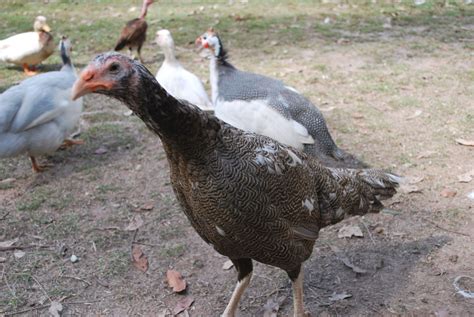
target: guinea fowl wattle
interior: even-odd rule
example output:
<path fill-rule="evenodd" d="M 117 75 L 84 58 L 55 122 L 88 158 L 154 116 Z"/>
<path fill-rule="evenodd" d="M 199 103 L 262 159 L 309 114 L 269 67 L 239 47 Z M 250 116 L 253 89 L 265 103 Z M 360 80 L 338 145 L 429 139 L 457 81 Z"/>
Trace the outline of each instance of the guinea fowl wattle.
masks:
<path fill-rule="evenodd" d="M 356 170 L 327 168 L 321 165 L 316 159 L 267 137 L 240 130 L 189 104 L 175 99 L 160 86 L 153 75 L 141 64 L 114 52 L 98 55 L 84 70 L 73 88 L 73 99 L 92 92 L 107 95 L 122 101 L 153 131 L 161 138 L 170 166 L 171 183 L 184 212 L 199 235 L 218 252 L 230 258 L 238 271 L 238 284 L 222 316 L 235 316 L 240 298 L 250 281 L 253 260 L 278 267 L 286 271 L 293 282 L 294 296 L 294 316 L 304 316 L 302 263 L 309 258 L 320 228 L 340 221 L 347 215 L 379 211 L 382 205 L 379 201 L 395 194 L 399 179 L 397 176 L 377 170 Z"/>

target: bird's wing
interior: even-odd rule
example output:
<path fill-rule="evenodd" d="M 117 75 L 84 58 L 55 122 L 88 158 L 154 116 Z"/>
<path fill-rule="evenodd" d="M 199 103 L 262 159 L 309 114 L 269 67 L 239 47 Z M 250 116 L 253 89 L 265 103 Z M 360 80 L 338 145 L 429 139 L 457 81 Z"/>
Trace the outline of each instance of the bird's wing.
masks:
<path fill-rule="evenodd" d="M 183 68 L 181 74 L 186 84 L 186 88 L 182 87 L 187 90 L 186 93 L 189 97 L 188 101 L 202 108 L 211 108 L 211 103 L 208 94 L 207 94 L 201 81 L 197 76 Z"/>
<path fill-rule="evenodd" d="M 0 59 L 4 59 L 8 61 L 8 59 L 19 59 L 23 56 L 31 55 L 41 49 L 41 44 L 39 40 L 39 34 L 36 32 L 28 32 L 24 33 L 18 34 L 4 40 L 0 41 Z"/>
<path fill-rule="evenodd" d="M 137 19 L 130 20 L 122 30 L 118 41 L 115 47 L 115 50 L 120 50 L 124 48 L 128 43 L 137 41 L 141 37 L 145 34 L 147 29 L 147 25 L 146 21 L 142 19 L 136 18 Z"/>
<path fill-rule="evenodd" d="M 20 88 L 19 85 L 17 85 L 10 88 L 0 95 L 0 132 L 6 132 L 10 130 L 13 121 L 17 113 L 21 106 L 22 101 L 24 96 L 25 90 Z"/>
<path fill-rule="evenodd" d="M 19 87 L 25 90 L 23 97 L 19 100 L 21 104 L 12 122 L 11 129 L 14 132 L 24 131 L 53 120 L 58 117 L 64 112 L 71 101 L 68 92 L 71 88 L 75 78 L 73 74 L 65 72 L 51 72 L 44 74 L 35 76 L 21 83 Z"/>

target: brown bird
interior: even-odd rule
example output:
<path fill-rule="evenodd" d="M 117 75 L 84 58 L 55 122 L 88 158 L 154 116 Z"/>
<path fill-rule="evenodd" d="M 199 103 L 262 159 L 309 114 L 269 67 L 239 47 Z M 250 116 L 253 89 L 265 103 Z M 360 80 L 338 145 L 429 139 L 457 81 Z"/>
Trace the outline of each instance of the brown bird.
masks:
<path fill-rule="evenodd" d="M 151 73 L 141 64 L 117 53 L 109 52 L 97 56 L 82 73 L 73 88 L 73 99 L 93 92 L 109 96 L 122 101 L 154 132 L 160 137 L 168 158 L 172 186 L 185 214 L 199 235 L 218 252 L 230 258 L 238 271 L 238 283 L 222 316 L 235 316 L 239 301 L 252 276 L 252 260 L 278 267 L 286 271 L 293 283 L 294 316 L 304 316 L 302 263 L 309 258 L 320 229 L 340 221 L 346 216 L 377 212 L 382 208 L 381 200 L 394 195 L 400 178 L 392 174 L 372 169 L 359 170 L 328 168 L 323 166 L 315 159 L 292 147 L 283 145 L 271 138 L 240 130 L 184 101 L 175 99 L 162 88 Z"/>
<path fill-rule="evenodd" d="M 140 16 L 127 22 L 126 26 L 122 30 L 120 37 L 117 42 L 114 49 L 116 51 L 122 50 L 124 47 L 128 47 L 130 56 L 134 58 L 132 54 L 132 49 L 136 48 L 139 60 L 143 63 L 143 60 L 141 56 L 141 49 L 146 39 L 146 34 L 148 25 L 145 19 L 147 12 L 148 8 L 153 2 L 153 0 L 144 0 Z"/>

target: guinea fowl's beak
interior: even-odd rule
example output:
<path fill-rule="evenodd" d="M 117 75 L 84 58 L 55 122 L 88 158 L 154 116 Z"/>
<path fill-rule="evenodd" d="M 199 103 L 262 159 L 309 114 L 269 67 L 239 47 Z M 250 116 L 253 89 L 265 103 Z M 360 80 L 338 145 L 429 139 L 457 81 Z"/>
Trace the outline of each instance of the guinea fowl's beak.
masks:
<path fill-rule="evenodd" d="M 100 89 L 104 90 L 108 90 L 112 88 L 113 84 L 111 82 L 107 82 L 100 79 L 95 68 L 91 66 L 89 66 L 83 70 L 79 77 L 76 81 L 72 89 L 72 93 L 71 97 L 73 101 L 85 95 L 96 91 Z"/>
<path fill-rule="evenodd" d="M 195 44 L 196 48 L 197 46 L 198 51 L 200 51 L 205 48 L 209 48 L 209 44 L 208 44 L 207 40 L 202 39 L 202 37 L 200 36 L 196 39 Z"/>

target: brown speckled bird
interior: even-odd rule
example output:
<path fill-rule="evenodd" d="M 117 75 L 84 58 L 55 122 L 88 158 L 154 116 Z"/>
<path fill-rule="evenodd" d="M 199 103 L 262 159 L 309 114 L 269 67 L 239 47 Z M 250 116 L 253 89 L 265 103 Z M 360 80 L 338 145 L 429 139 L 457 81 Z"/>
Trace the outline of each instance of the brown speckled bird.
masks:
<path fill-rule="evenodd" d="M 175 99 L 160 86 L 153 75 L 141 64 L 117 53 L 110 52 L 98 55 L 81 74 L 73 89 L 73 99 L 92 92 L 107 95 L 122 101 L 154 132 L 161 138 L 169 162 L 172 186 L 184 212 L 199 235 L 218 252 L 230 258 L 238 271 L 238 283 L 222 316 L 235 316 L 239 301 L 251 278 L 253 260 L 278 267 L 286 271 L 293 283 L 294 305 L 294 316 L 304 316 L 302 263 L 310 257 L 316 239 L 321 228 L 340 221 L 347 215 L 356 215 L 379 211 L 382 206 L 380 200 L 390 197 L 395 193 L 400 178 L 392 174 L 372 169 L 362 170 L 337 169 L 324 167 L 315 159 L 291 147 L 283 145 L 270 138 L 237 129 L 192 105 Z"/>
<path fill-rule="evenodd" d="M 124 28 L 122 29 L 120 37 L 117 42 L 114 49 L 116 51 L 122 50 L 123 48 L 128 47 L 130 56 L 132 56 L 132 49 L 136 48 L 139 60 L 143 63 L 143 60 L 141 56 L 141 49 L 146 39 L 146 34 L 148 25 L 145 19 L 147 12 L 148 8 L 153 2 L 153 0 L 144 0 L 140 16 L 127 22 Z"/>

